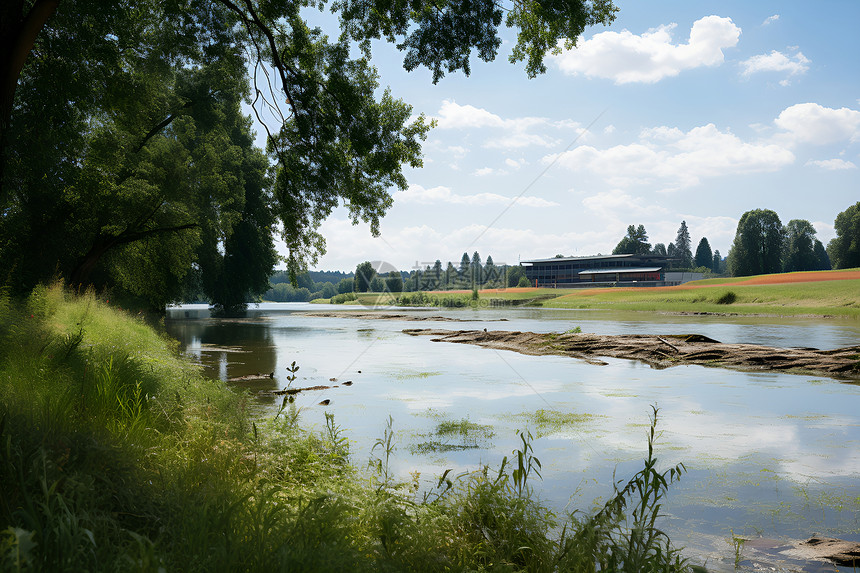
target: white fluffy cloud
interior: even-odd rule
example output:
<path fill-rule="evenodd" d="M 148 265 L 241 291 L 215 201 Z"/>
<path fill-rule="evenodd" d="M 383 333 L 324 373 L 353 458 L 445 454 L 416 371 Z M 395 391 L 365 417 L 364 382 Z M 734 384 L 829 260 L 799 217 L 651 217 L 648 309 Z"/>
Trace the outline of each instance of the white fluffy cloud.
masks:
<path fill-rule="evenodd" d="M 745 142 L 730 132 L 719 131 L 712 123 L 684 132 L 676 128 L 661 127 L 645 130 L 641 133 L 638 142 L 601 149 L 583 145 L 561 155 L 558 159 L 559 164 L 572 170 L 587 170 L 606 177 L 610 184 L 623 187 L 638 183 L 652 183 L 664 186 L 666 191 L 698 185 L 702 178 L 731 174 L 774 171 L 794 161 L 793 152 L 775 144 Z M 546 157 L 544 161 L 550 161 L 556 157 Z"/>
<path fill-rule="evenodd" d="M 770 16 L 763 21 L 762 26 L 766 26 L 771 24 L 779 20 L 780 16 L 779 14 L 775 14 L 771 16 Z"/>
<path fill-rule="evenodd" d="M 672 40 L 672 30 L 678 26 L 674 23 L 637 35 L 627 30 L 602 32 L 583 42 L 575 49 L 567 51 L 554 58 L 560 69 L 567 74 L 583 74 L 589 77 L 599 77 L 613 80 L 616 84 L 635 83 L 654 83 L 668 77 L 676 76 L 682 71 L 699 67 L 721 65 L 724 60 L 723 50 L 737 45 L 741 30 L 731 19 L 712 15 L 700 19 L 693 23 L 687 43 L 675 44 Z"/>
<path fill-rule="evenodd" d="M 514 198 L 491 193 L 480 193 L 472 195 L 460 195 L 455 193 L 449 188 L 442 186 L 430 188 L 425 188 L 419 185 L 410 185 L 408 189 L 396 192 L 393 197 L 395 202 L 399 202 L 423 204 L 443 203 L 474 206 L 491 205 L 506 205 L 512 202 Z M 551 207 L 558 206 L 558 203 L 533 196 L 523 196 L 516 199 L 516 204 L 531 207 Z"/>
<path fill-rule="evenodd" d="M 778 51 L 774 50 L 769 54 L 763 54 L 754 56 L 744 61 L 740 64 L 743 69 L 742 74 L 747 77 L 759 72 L 786 72 L 791 76 L 805 73 L 809 68 L 810 60 L 804 56 L 802 52 L 798 52 L 791 56 L 788 56 Z"/>
<path fill-rule="evenodd" d="M 443 130 L 456 129 L 493 129 L 501 131 L 483 143 L 485 148 L 506 149 L 517 149 L 531 146 L 552 147 L 559 145 L 560 140 L 547 134 L 546 130 L 572 130 L 581 135 L 585 132 L 579 123 L 567 120 L 551 121 L 545 118 L 535 117 L 504 118 L 485 109 L 469 105 L 461 105 L 449 100 L 444 100 L 437 114 L 438 128 Z M 531 128 L 541 128 L 545 133 L 528 133 Z"/>
<path fill-rule="evenodd" d="M 854 163 L 842 159 L 834 158 L 835 159 L 821 160 L 809 160 L 806 165 L 818 167 L 827 170 L 841 170 L 856 169 L 857 167 Z"/>
<path fill-rule="evenodd" d="M 590 211 L 604 219 L 615 220 L 625 219 L 631 216 L 649 216 L 664 215 L 669 212 L 663 207 L 655 204 L 650 200 L 640 197 L 635 197 L 618 189 L 610 191 L 602 192 L 582 199 L 582 204 Z"/>
<path fill-rule="evenodd" d="M 505 119 L 482 108 L 477 108 L 471 105 L 460 105 L 453 101 L 444 100 L 437 115 L 438 129 L 486 128 L 487 127 L 508 129 L 522 131 L 537 125 L 544 125 L 549 123 L 546 118 L 528 117 L 509 119 Z"/>
<path fill-rule="evenodd" d="M 815 103 L 803 103 L 791 106 L 782 111 L 773 123 L 786 132 L 780 137 L 790 143 L 809 143 L 823 145 L 846 141 L 860 141 L 860 111 L 844 107 L 839 109 L 828 108 Z"/>

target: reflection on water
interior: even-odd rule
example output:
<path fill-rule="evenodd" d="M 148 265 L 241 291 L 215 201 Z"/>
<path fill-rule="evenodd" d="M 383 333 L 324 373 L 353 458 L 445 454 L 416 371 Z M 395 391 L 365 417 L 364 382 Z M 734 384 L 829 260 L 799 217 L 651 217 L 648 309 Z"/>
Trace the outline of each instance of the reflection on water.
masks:
<path fill-rule="evenodd" d="M 185 307 L 171 311 L 178 319 L 166 321 L 170 333 L 179 339 L 185 352 L 203 364 L 212 376 L 223 378 L 271 372 L 274 377 L 248 389 L 254 391 L 285 387 L 288 366 L 294 359 L 301 367 L 295 386 L 338 385 L 328 391 L 301 393 L 297 401 L 305 424 L 323 428 L 325 411 L 332 412 L 351 438 L 354 461 L 361 463 L 391 414 L 399 443 L 395 468 L 404 476 L 417 469 L 428 484 L 447 468 L 466 472 L 483 462 L 495 465 L 518 445 L 515 430 L 528 427 L 538 437 L 534 449 L 544 466 L 540 495 L 559 509 L 590 509 L 593 499 L 610 494 L 614 470 L 619 478 L 634 473 L 641 463 L 651 403 L 661 407 L 660 459 L 667 465 L 683 461 L 689 470 L 665 506 L 674 540 L 703 552 L 715 544 L 717 564 L 731 550 L 729 533 L 800 538 L 816 533 L 860 541 L 860 386 L 822 378 L 774 373 L 746 373 L 690 365 L 657 371 L 639 363 L 610 358 L 602 368 L 559 356 L 535 357 L 402 335 L 402 328 L 425 327 L 563 332 L 578 325 L 587 333 L 698 333 L 723 341 L 826 348 L 858 343 L 860 330 L 856 322 L 798 319 L 655 316 L 627 313 L 530 309 L 444 311 L 439 309 L 410 311 L 473 320 L 465 323 L 308 317 L 295 310 L 333 310 L 329 305 L 271 304 L 254 311 L 244 320 L 184 319 Z M 429 441 L 440 422 L 464 420 L 492 426 L 493 437 L 471 448 L 410 455 L 417 443 Z M 274 414 L 273 404 L 263 407 L 261 416 Z M 317 405 L 323 398 L 332 400 L 328 408 Z"/>

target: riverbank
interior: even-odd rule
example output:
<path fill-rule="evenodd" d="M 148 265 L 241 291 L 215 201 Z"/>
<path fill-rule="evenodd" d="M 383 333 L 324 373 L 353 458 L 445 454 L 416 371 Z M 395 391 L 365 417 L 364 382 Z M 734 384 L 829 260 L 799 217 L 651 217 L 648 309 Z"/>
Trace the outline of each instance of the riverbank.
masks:
<path fill-rule="evenodd" d="M 369 307 L 403 306 L 474 307 L 535 306 L 565 309 L 604 309 L 683 314 L 700 314 L 754 316 L 841 317 L 860 318 L 860 269 L 773 274 L 750 277 L 718 278 L 692 282 L 672 287 L 642 288 L 561 289 L 541 288 L 491 289 L 478 291 L 477 298 L 469 291 L 435 291 L 423 293 L 359 293 L 352 303 Z"/>
<path fill-rule="evenodd" d="M 522 434 L 519 448 L 498 466 L 455 475 L 445 471 L 434 488 L 419 495 L 416 482 L 400 483 L 388 466 L 396 434 L 390 424 L 371 452 L 368 470 L 351 456 L 348 439 L 330 414 L 321 433 L 301 429 L 301 411 L 285 395 L 280 412 L 264 420 L 249 414 L 249 395 L 202 376 L 198 367 L 176 356 L 176 344 L 139 318 L 101 302 L 93 295 L 73 296 L 55 287 L 36 289 L 25 302 L 0 296 L 0 562 L 3 570 L 137 570 L 350 571 L 581 570 L 585 568 L 682 571 L 687 568 L 654 521 L 667 486 L 680 477 L 684 468 L 676 465 L 658 474 L 653 451 L 657 411 L 653 412 L 646 465 L 591 515 L 559 515 L 532 494 L 542 466 L 533 453 L 531 434 Z"/>

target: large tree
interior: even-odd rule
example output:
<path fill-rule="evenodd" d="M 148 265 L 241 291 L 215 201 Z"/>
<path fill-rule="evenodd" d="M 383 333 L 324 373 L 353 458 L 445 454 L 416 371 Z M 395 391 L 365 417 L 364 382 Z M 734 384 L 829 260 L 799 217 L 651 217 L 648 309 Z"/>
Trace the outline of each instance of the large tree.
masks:
<path fill-rule="evenodd" d="M 648 236 L 643 224 L 637 226 L 629 225 L 627 229 L 627 233 L 616 246 L 613 250 L 612 254 L 646 254 L 650 252 L 651 246 L 648 242 Z"/>
<path fill-rule="evenodd" d="M 699 243 L 696 250 L 694 263 L 696 267 L 703 267 L 712 268 L 713 262 L 713 254 L 707 238 L 703 237 Z"/>
<path fill-rule="evenodd" d="M 221 120 L 211 103 L 248 97 L 259 117 L 276 117 L 266 125 L 269 155 L 278 165 L 272 185 L 263 190 L 263 200 L 281 222 L 292 274 L 324 251 L 324 240 L 315 229 L 338 204 L 346 205 L 353 221 L 368 221 L 374 235 L 391 201 L 390 190 L 407 186 L 402 166 L 421 166 L 421 143 L 429 127 L 422 115 L 413 120 L 411 108 L 380 88 L 376 70 L 369 64 L 373 40 L 384 39 L 405 52 L 404 68 L 428 67 L 436 82 L 447 72 L 469 72 L 471 55 L 486 61 L 496 58 L 503 23 L 518 35 L 510 60 L 524 61 L 530 77 L 544 71 L 544 56 L 562 43 L 572 46 L 587 25 L 612 22 L 616 9 L 610 0 L 544 0 L 506 5 L 489 0 L 418 0 L 411 2 L 340 0 L 310 4 L 296 1 L 226 0 L 103 2 L 99 0 L 8 0 L 0 8 L 0 212 L 4 213 L 1 250 L 13 248 L 4 240 L 25 233 L 15 247 L 40 256 L 15 260 L 19 289 L 50 277 L 58 268 L 70 282 L 93 283 L 98 276 L 117 281 L 109 265 L 126 257 L 162 256 L 146 262 L 150 269 L 171 269 L 171 284 L 195 266 L 209 264 L 196 249 L 222 254 L 241 219 L 265 233 L 267 214 L 257 221 L 244 205 L 241 160 L 232 161 L 214 144 L 203 142 Z M 126 216 L 115 225 L 95 220 L 88 234 L 68 235 L 73 245 L 55 245 L 50 230 L 74 223 L 87 228 L 85 213 L 97 214 L 106 205 Z M 304 20 L 312 9 L 333 11 L 340 19 L 341 34 L 334 41 Z M 147 273 L 128 270 L 129 281 L 147 281 Z M 206 192 L 217 222 L 205 219 Z M 257 238 L 232 239 L 249 247 Z M 210 159 L 222 166 L 206 174 Z"/>
<path fill-rule="evenodd" d="M 679 260 L 679 266 L 682 268 L 690 268 L 693 264 L 693 257 L 691 247 L 691 238 L 685 221 L 682 221 L 677 233 L 674 243 L 675 247 L 673 255 Z"/>
<path fill-rule="evenodd" d="M 483 283 L 483 267 L 479 253 L 475 251 L 472 256 L 470 263 L 471 275 L 471 281 L 472 287 L 479 286 Z"/>
<path fill-rule="evenodd" d="M 784 229 L 777 214 L 773 210 L 761 209 L 744 212 L 737 226 L 736 235 L 729 253 L 729 271 L 734 276 L 745 276 L 780 272 L 782 267 L 782 255 L 784 240 Z"/>
<path fill-rule="evenodd" d="M 371 262 L 366 261 L 358 265 L 355 272 L 354 285 L 354 292 L 368 292 L 371 288 L 371 284 L 377 273 Z"/>
<path fill-rule="evenodd" d="M 839 269 L 860 267 L 860 202 L 858 202 L 837 215 L 834 225 L 837 236 L 828 243 L 827 253 L 834 268 Z"/>
<path fill-rule="evenodd" d="M 267 278 L 276 259 L 272 241 L 273 217 L 269 163 L 262 151 L 254 149 L 249 120 L 241 115 L 241 100 L 247 92 L 242 55 L 228 45 L 211 46 L 212 63 L 184 67 L 179 52 L 192 52 L 199 47 L 176 48 L 165 41 L 166 31 L 176 24 L 163 24 L 164 10 L 132 15 L 111 3 L 102 14 L 84 3 L 79 11 L 57 11 L 20 76 L 13 120 L 7 133 L 9 140 L 3 202 L 5 216 L 0 224 L 0 257 L 14 289 L 24 290 L 58 272 L 74 286 L 111 286 L 139 296 L 155 308 L 176 297 L 189 271 L 211 300 L 230 309 L 268 288 Z M 123 24 L 126 43 L 99 35 Z M 59 32 L 84 40 L 80 47 Z"/>
<path fill-rule="evenodd" d="M 784 263 L 783 267 L 785 272 L 817 270 L 820 265 L 819 258 L 815 251 L 816 231 L 812 224 L 808 220 L 793 219 L 785 227 L 785 244 Z"/>

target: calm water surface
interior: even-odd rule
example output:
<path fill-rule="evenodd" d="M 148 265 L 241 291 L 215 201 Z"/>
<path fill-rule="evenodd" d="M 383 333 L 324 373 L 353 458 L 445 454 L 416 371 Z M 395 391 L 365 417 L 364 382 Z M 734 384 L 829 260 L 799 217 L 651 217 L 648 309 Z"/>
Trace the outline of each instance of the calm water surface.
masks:
<path fill-rule="evenodd" d="M 613 474 L 626 479 L 642 466 L 651 403 L 660 406 L 659 458 L 665 466 L 683 461 L 689 471 L 672 491 L 664 509 L 671 538 L 700 560 L 705 555 L 714 570 L 733 570 L 732 533 L 753 537 L 804 538 L 816 533 L 860 541 L 860 386 L 819 377 L 686 366 L 655 370 L 641 363 L 610 358 L 608 366 L 593 366 L 568 357 L 536 357 L 466 345 L 439 343 L 402 334 L 404 328 L 480 329 L 561 332 L 579 326 L 583 331 L 604 334 L 643 333 L 670 334 L 699 333 L 724 342 L 829 348 L 860 343 L 860 325 L 855 321 L 654 315 L 597 311 L 533 309 L 396 310 L 401 313 L 457 318 L 468 322 L 380 320 L 305 316 L 308 310 L 340 310 L 339 306 L 271 303 L 250 310 L 248 319 L 210 319 L 200 305 L 168 309 L 167 329 L 211 376 L 223 378 L 273 372 L 274 379 L 244 385 L 251 393 L 286 387 L 286 367 L 294 360 L 301 366 L 293 386 L 329 385 L 351 380 L 355 384 L 297 396 L 304 425 L 324 428 L 324 412 L 331 412 L 350 438 L 353 461 L 361 465 L 392 416 L 397 437 L 395 469 L 405 480 L 415 470 L 427 486 L 448 467 L 456 472 L 476 469 L 481 462 L 495 466 L 519 444 L 516 430 L 528 428 L 537 437 L 533 448 L 543 464 L 543 481 L 537 484 L 541 497 L 557 509 L 593 509 L 595 500 L 610 494 Z M 465 420 L 488 427 L 483 434 L 464 436 L 436 436 L 440 422 Z M 260 416 L 274 415 L 278 406 L 272 398 L 259 400 Z M 328 407 L 317 405 L 323 398 L 332 401 Z"/>

